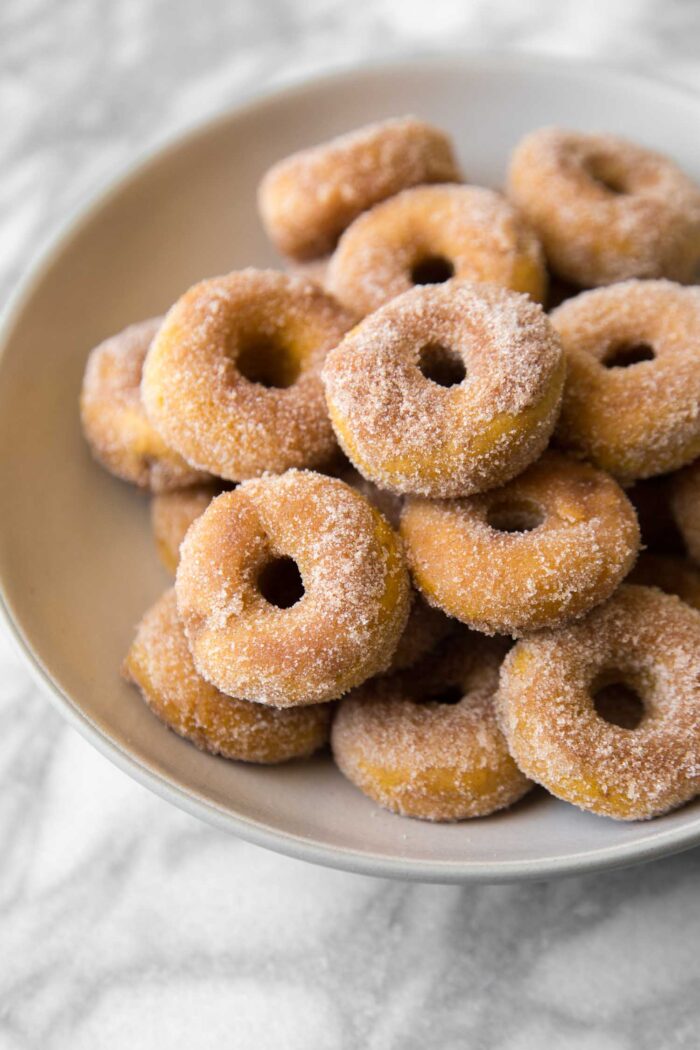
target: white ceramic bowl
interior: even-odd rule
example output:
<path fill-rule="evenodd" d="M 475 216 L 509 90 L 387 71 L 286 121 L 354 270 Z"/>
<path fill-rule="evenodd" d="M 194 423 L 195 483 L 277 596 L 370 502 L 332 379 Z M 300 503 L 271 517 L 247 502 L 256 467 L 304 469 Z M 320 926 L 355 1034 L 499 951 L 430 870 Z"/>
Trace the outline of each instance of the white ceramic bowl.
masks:
<path fill-rule="evenodd" d="M 239 108 L 178 141 L 122 178 L 59 238 L 17 296 L 4 325 L 0 366 L 0 488 L 3 495 L 0 529 L 0 581 L 7 620 L 50 698 L 82 734 L 125 771 L 175 804 L 253 842 L 317 862 L 372 874 L 439 881 L 508 880 L 584 871 L 650 859 L 700 842 L 700 804 L 693 804 L 651 823 L 621 824 L 585 814 L 538 791 L 508 812 L 459 825 L 436 825 L 399 818 L 380 810 L 340 776 L 327 756 L 266 770 L 205 756 L 162 726 L 118 674 L 137 619 L 169 582 L 156 560 L 148 523 L 148 500 L 94 466 L 80 433 L 77 400 L 86 354 L 95 343 L 132 321 L 161 312 L 195 280 L 246 265 L 275 264 L 254 209 L 256 184 L 268 164 L 291 151 L 378 118 L 413 112 L 452 132 L 470 181 L 500 186 L 510 149 L 525 131 L 550 123 L 622 133 L 670 154 L 700 181 L 700 158 L 692 129 L 700 125 L 700 100 L 678 89 L 595 67 L 537 59 L 440 57 L 345 73 L 290 89 Z"/>

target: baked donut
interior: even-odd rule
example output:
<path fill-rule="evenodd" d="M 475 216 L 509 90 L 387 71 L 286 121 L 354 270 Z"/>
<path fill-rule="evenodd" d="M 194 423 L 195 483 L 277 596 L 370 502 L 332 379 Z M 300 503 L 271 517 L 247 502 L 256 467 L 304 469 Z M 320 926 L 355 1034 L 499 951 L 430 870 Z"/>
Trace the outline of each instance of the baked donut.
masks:
<path fill-rule="evenodd" d="M 360 472 L 382 488 L 401 493 L 418 493 L 434 498 L 456 497 L 500 485 L 525 469 L 544 450 L 557 419 L 564 379 L 564 362 L 558 339 L 542 309 L 526 297 L 492 285 L 451 282 L 442 285 L 412 289 L 358 324 L 327 357 L 323 377 L 330 416 L 341 447 Z"/>
<path fill-rule="evenodd" d="M 584 293 L 566 302 L 551 314 L 551 320 L 560 337 L 567 359 L 567 377 L 556 439 L 564 447 L 590 460 L 626 482 L 675 470 L 700 456 L 700 289 L 682 287 L 667 281 L 630 281 Z"/>
<path fill-rule="evenodd" d="M 331 705 L 308 706 L 297 710 L 277 710 L 225 696 L 201 677 L 195 669 L 182 625 L 178 619 L 174 589 L 170 589 L 158 600 L 141 621 L 123 667 L 124 676 L 138 686 L 148 706 L 167 726 L 202 750 L 228 758 L 259 763 L 275 763 L 310 755 L 325 744 L 328 739 Z"/>
<path fill-rule="evenodd" d="M 494 701 L 503 646 L 486 639 L 473 637 L 463 630 L 409 671 L 370 681 L 341 702 L 331 730 L 334 759 L 344 775 L 374 801 L 401 815 L 437 821 L 453 821 L 490 814 L 519 800 L 532 785 L 512 761 L 495 717 Z"/>
<path fill-rule="evenodd" d="M 689 555 L 696 564 L 700 565 L 700 460 L 677 474 L 670 481 L 671 494 L 670 503 L 673 516 Z"/>
<path fill-rule="evenodd" d="M 355 220 L 342 236 L 329 264 L 325 285 L 356 317 L 364 317 L 416 285 L 442 283 L 451 278 L 487 282 L 528 294 L 537 301 L 542 301 L 546 292 L 546 274 L 541 246 L 533 231 L 506 199 L 494 191 L 476 186 L 440 185 L 418 187 L 404 191 L 378 205 Z"/>
<path fill-rule="evenodd" d="M 700 613 L 677 598 L 651 588 L 624 584 L 614 596 L 577 624 L 556 631 L 542 632 L 519 642 L 507 657 L 501 671 L 497 710 L 512 755 L 522 771 L 558 797 L 589 811 L 622 820 L 647 819 L 685 803 L 700 791 Z M 598 715 L 598 699 L 614 684 L 622 684 L 642 702 L 635 729 L 626 716 L 624 728 Z"/>
<path fill-rule="evenodd" d="M 341 481 L 310 472 L 290 471 L 283 475 L 251 480 L 216 498 L 190 528 L 182 545 L 176 579 L 178 606 L 198 671 L 224 693 L 282 708 L 336 699 L 367 678 L 387 669 L 406 622 L 409 609 L 409 583 L 400 541 L 384 518 L 359 494 Z"/>
<path fill-rule="evenodd" d="M 538 233 L 551 268 L 562 277 L 582 287 L 593 287 L 631 278 L 668 278 L 683 282 L 692 281 L 700 255 L 700 191 L 669 159 L 614 135 L 591 134 L 549 127 L 530 133 L 519 143 L 512 156 L 508 179 L 508 193 Z"/>
<path fill-rule="evenodd" d="M 141 401 L 140 386 L 144 360 L 148 349 L 161 323 L 161 318 L 154 318 L 128 327 L 95 347 L 88 356 L 80 397 L 80 407 L 83 431 L 95 459 L 111 473 L 142 488 L 157 492 L 163 492 L 201 482 L 204 476 L 194 469 L 166 444 L 148 420 Z"/>
<path fill-rule="evenodd" d="M 144 369 L 142 392 L 147 413 L 163 437 L 192 464 L 234 482 L 268 472 L 279 473 L 290 467 L 320 466 L 335 453 L 335 441 L 324 403 L 320 372 L 327 351 L 338 343 L 351 322 L 343 310 L 313 282 L 276 272 L 248 269 L 195 284 L 169 311 L 149 352 Z"/>
<path fill-rule="evenodd" d="M 655 554 L 643 552 L 627 578 L 627 582 L 658 588 L 668 594 L 675 594 L 692 607 L 700 610 L 700 570 L 685 558 L 677 556 Z"/>
<path fill-rule="evenodd" d="M 549 451 L 539 461 L 504 487 L 461 500 L 433 502 L 418 497 L 406 500 L 402 515 L 401 532 L 414 582 L 426 599 L 448 614 L 485 633 L 520 634 L 547 626 L 556 626 L 583 614 L 609 596 L 633 566 L 639 545 L 639 531 L 635 512 L 623 491 L 611 477 L 586 464 L 575 462 Z"/>
<path fill-rule="evenodd" d="M 281 253 L 299 259 L 313 259 L 332 251 L 340 234 L 363 211 L 408 187 L 420 184 L 460 181 L 461 175 L 449 138 L 440 130 L 410 116 L 370 125 L 313 148 L 296 153 L 279 162 L 265 174 L 258 195 L 259 209 L 268 235 Z"/>
<path fill-rule="evenodd" d="M 174 575 L 179 561 L 179 552 L 180 546 L 189 527 L 196 518 L 200 516 L 220 490 L 211 484 L 157 495 L 151 500 L 151 525 L 156 548 L 160 561 L 167 570 Z"/>

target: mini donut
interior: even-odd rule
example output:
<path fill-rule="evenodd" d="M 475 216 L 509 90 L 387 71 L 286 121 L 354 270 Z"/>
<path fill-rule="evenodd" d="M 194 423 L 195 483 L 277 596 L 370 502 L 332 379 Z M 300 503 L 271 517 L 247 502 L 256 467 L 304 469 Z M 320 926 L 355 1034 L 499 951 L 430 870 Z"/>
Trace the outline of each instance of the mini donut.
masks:
<path fill-rule="evenodd" d="M 341 702 L 331 730 L 333 754 L 339 769 L 352 783 L 380 805 L 401 815 L 436 821 L 454 821 L 486 815 L 510 805 L 525 795 L 532 785 L 514 764 L 496 720 L 494 702 L 503 648 L 486 639 L 472 638 L 465 631 L 441 646 L 412 670 L 370 681 Z"/>
<path fill-rule="evenodd" d="M 160 317 L 132 325 L 95 347 L 88 356 L 80 397 L 80 408 L 83 431 L 95 459 L 111 473 L 142 488 L 158 493 L 202 482 L 203 475 L 191 467 L 172 449 L 168 447 L 147 418 L 140 395 L 140 385 L 144 360 L 148 349 L 161 323 Z"/>
<path fill-rule="evenodd" d="M 154 496 L 151 502 L 151 525 L 156 548 L 160 561 L 169 572 L 174 575 L 179 561 L 179 548 L 189 527 L 203 512 L 220 490 L 212 485 L 194 487 Z"/>
<path fill-rule="evenodd" d="M 700 570 L 683 557 L 654 554 L 643 551 L 632 571 L 627 578 L 627 582 L 658 588 L 668 594 L 674 594 L 696 609 L 700 610 Z"/>
<path fill-rule="evenodd" d="M 414 582 L 427 601 L 479 631 L 517 635 L 547 626 L 557 626 L 583 614 L 610 595 L 633 566 L 639 545 L 639 531 L 634 509 L 618 484 L 608 475 L 550 451 L 524 473 L 502 488 L 460 500 L 433 502 L 420 498 L 407 499 L 402 515 L 401 532 Z"/>
<path fill-rule="evenodd" d="M 184 632 L 177 615 L 175 592 L 170 588 L 142 618 L 122 669 L 124 676 L 138 687 L 151 711 L 172 730 L 189 740 L 201 750 L 227 758 L 259 763 L 275 763 L 311 755 L 328 741 L 331 705 L 316 705 L 297 710 L 277 710 L 225 696 L 201 677 L 195 669 Z"/>
<path fill-rule="evenodd" d="M 696 564 L 700 565 L 700 460 L 677 474 L 671 479 L 671 510 L 674 518 L 690 557 Z"/>
<path fill-rule="evenodd" d="M 487 282 L 528 294 L 537 301 L 543 301 L 546 291 L 546 274 L 541 247 L 535 234 L 507 200 L 495 191 L 475 186 L 442 185 L 417 187 L 400 193 L 360 216 L 344 233 L 331 259 L 325 285 L 356 317 L 364 317 L 416 285 L 441 283 L 450 278 Z"/>
<path fill-rule="evenodd" d="M 630 281 L 584 293 L 564 303 L 550 315 L 567 357 L 567 377 L 556 439 L 565 448 L 588 459 L 626 482 L 676 470 L 700 455 L 700 289 L 682 287 L 667 281 Z"/>
<path fill-rule="evenodd" d="M 293 276 L 309 279 L 322 288 L 325 288 L 330 257 L 329 255 L 304 262 L 293 262 L 288 264 L 287 271 Z"/>
<path fill-rule="evenodd" d="M 549 127 L 530 133 L 519 143 L 512 156 L 508 179 L 508 193 L 540 236 L 550 266 L 562 277 L 583 288 L 604 285 L 631 278 L 668 278 L 682 282 L 691 282 L 700 256 L 700 191 L 669 159 L 616 136 L 584 133 Z"/>
<path fill-rule="evenodd" d="M 176 579 L 178 606 L 198 672 L 223 692 L 280 708 L 334 699 L 388 666 L 408 618 L 410 588 L 400 541 L 385 519 L 359 494 L 341 481 L 310 472 L 290 471 L 283 475 L 251 480 L 216 498 L 191 526 L 182 545 Z"/>
<path fill-rule="evenodd" d="M 614 596 L 577 624 L 556 631 L 542 632 L 518 643 L 503 663 L 497 705 L 499 720 L 514 759 L 524 774 L 546 787 L 552 794 L 591 812 L 623 820 L 648 819 L 687 802 L 700 791 L 700 613 L 677 598 L 652 588 L 624 584 Z M 613 724 L 598 713 L 597 699 L 615 684 L 633 691 L 643 706 L 635 728 L 625 717 L 625 725 Z"/>
<path fill-rule="evenodd" d="M 263 223 L 270 238 L 282 254 L 301 260 L 317 258 L 333 250 L 339 236 L 361 212 L 406 188 L 420 184 L 460 181 L 461 175 L 450 140 L 442 131 L 411 116 L 367 126 L 316 147 L 293 154 L 278 163 L 266 173 L 259 188 L 258 201 Z"/>
<path fill-rule="evenodd" d="M 163 437 L 191 463 L 233 482 L 268 472 L 280 473 L 288 468 L 321 465 L 335 453 L 335 440 L 325 407 L 320 372 L 327 351 L 338 343 L 351 322 L 343 310 L 313 282 L 272 271 L 248 269 L 199 283 L 182 296 L 167 315 L 148 354 L 143 374 L 142 393 L 148 415 Z"/>
<path fill-rule="evenodd" d="M 565 365 L 557 336 L 541 308 L 526 297 L 492 285 L 450 282 L 442 285 L 412 289 L 358 324 L 326 359 L 323 376 L 330 415 L 340 445 L 359 471 L 381 488 L 400 493 L 417 493 L 434 498 L 458 497 L 501 484 L 525 469 L 544 450 L 556 422 L 563 386 Z"/>

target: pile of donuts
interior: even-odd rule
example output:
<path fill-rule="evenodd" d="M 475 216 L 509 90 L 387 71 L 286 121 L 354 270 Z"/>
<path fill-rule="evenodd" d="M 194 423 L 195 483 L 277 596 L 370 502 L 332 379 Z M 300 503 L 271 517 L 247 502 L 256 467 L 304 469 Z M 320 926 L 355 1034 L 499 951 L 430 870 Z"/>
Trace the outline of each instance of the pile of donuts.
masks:
<path fill-rule="evenodd" d="M 163 317 L 133 325 L 89 354 L 81 395 L 82 427 L 95 458 L 113 474 L 151 493 L 155 547 L 175 582 L 143 617 L 122 669 L 161 721 L 201 749 L 231 759 L 265 764 L 307 757 L 328 743 L 341 773 L 374 801 L 399 814 L 443 822 L 483 816 L 518 802 L 535 784 L 592 813 L 630 821 L 659 815 L 700 794 L 700 290 L 692 285 L 700 259 L 700 192 L 670 160 L 618 137 L 548 128 L 528 133 L 511 155 L 505 194 L 467 183 L 446 134 L 415 118 L 378 123 L 277 162 L 261 179 L 258 201 L 262 222 L 286 269 L 247 269 L 201 281 L 184 293 Z"/>

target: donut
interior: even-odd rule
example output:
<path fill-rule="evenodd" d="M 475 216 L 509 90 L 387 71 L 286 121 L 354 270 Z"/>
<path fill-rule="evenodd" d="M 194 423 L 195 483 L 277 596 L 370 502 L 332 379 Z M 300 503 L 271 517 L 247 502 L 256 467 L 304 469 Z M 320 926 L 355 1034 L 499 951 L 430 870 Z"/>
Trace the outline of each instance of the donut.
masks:
<path fill-rule="evenodd" d="M 504 487 L 460 500 L 432 502 L 415 496 L 406 500 L 400 525 L 413 581 L 427 601 L 475 629 L 487 633 L 519 634 L 541 628 L 557 626 L 583 614 L 610 596 L 633 565 L 639 546 L 639 531 L 635 512 L 623 491 L 612 478 L 589 465 L 573 461 L 549 451 L 534 465 Z"/>
<path fill-rule="evenodd" d="M 670 501 L 672 514 L 681 535 L 689 556 L 696 564 L 700 565 L 700 460 L 677 474 L 670 481 L 671 494 Z"/>
<path fill-rule="evenodd" d="M 309 279 L 322 288 L 325 288 L 330 257 L 329 255 L 303 262 L 292 262 L 288 264 L 287 271 L 293 276 Z"/>
<path fill-rule="evenodd" d="M 700 191 L 669 159 L 614 135 L 591 134 L 549 127 L 528 134 L 513 151 L 508 176 L 508 194 L 540 236 L 550 267 L 563 278 L 581 287 L 593 287 L 631 278 L 668 278 L 682 282 L 692 281 L 700 255 Z"/>
<path fill-rule="evenodd" d="M 667 281 L 632 281 L 586 292 L 566 302 L 550 315 L 567 357 L 567 377 L 556 439 L 562 447 L 586 458 L 626 482 L 677 470 L 700 455 L 700 289 L 682 287 Z"/>
<path fill-rule="evenodd" d="M 141 400 L 140 387 L 144 359 L 161 322 L 159 317 L 132 325 L 97 346 L 89 353 L 81 389 L 80 408 L 83 431 L 94 458 L 111 473 L 124 480 L 154 492 L 164 492 L 201 482 L 204 476 L 194 469 L 166 444 L 148 420 Z"/>
<path fill-rule="evenodd" d="M 450 140 L 442 131 L 411 116 L 370 125 L 316 147 L 296 153 L 279 162 L 266 173 L 259 187 L 258 204 L 262 220 L 269 237 L 282 254 L 301 260 L 313 259 L 332 251 L 340 235 L 358 215 L 379 202 L 409 187 L 421 184 L 460 181 L 461 175 Z"/>
<path fill-rule="evenodd" d="M 450 282 L 443 285 L 415 288 L 397 298 L 357 325 L 327 357 L 323 372 L 328 408 L 336 434 L 345 453 L 361 473 L 383 489 L 438 498 L 462 496 L 502 484 L 525 469 L 544 450 L 556 422 L 563 386 L 565 365 L 558 339 L 542 309 L 528 298 L 493 285 Z"/>
<path fill-rule="evenodd" d="M 650 819 L 682 804 L 700 792 L 700 613 L 677 598 L 652 588 L 624 584 L 613 597 L 577 624 L 554 631 L 544 631 L 518 642 L 502 666 L 497 705 L 499 720 L 514 759 L 524 774 L 546 787 L 552 794 L 591 812 L 622 820 Z M 637 700 L 636 727 L 625 716 L 625 725 L 618 725 L 600 714 L 599 699 L 614 685 L 625 687 Z"/>
<path fill-rule="evenodd" d="M 160 561 L 169 572 L 174 575 L 179 561 L 179 548 L 189 527 L 196 518 L 200 516 L 220 490 L 211 484 L 157 495 L 151 500 L 151 525 L 155 544 Z"/>
<path fill-rule="evenodd" d="M 191 526 L 182 545 L 176 579 L 178 607 L 198 672 L 224 693 L 280 708 L 332 700 L 388 667 L 408 617 L 410 588 L 400 541 L 385 519 L 362 496 L 339 480 L 306 471 L 290 471 L 285 474 L 250 480 L 216 498 Z"/>
<path fill-rule="evenodd" d="M 343 310 L 313 282 L 276 272 L 248 269 L 199 283 L 182 296 L 168 313 L 149 351 L 144 368 L 142 393 L 148 416 L 164 438 L 189 462 L 233 482 L 268 472 L 280 473 L 289 468 L 321 465 L 333 455 L 336 445 L 325 407 L 320 372 L 327 351 L 338 343 L 351 322 Z"/>
<path fill-rule="evenodd" d="M 632 571 L 627 578 L 627 582 L 658 588 L 666 593 L 676 595 L 694 608 L 700 610 L 700 570 L 682 556 L 662 555 L 643 552 Z"/>
<path fill-rule="evenodd" d="M 202 678 L 195 669 L 182 626 L 178 618 L 174 589 L 169 589 L 142 618 L 123 666 L 124 676 L 138 687 L 152 712 L 170 728 L 202 750 L 228 758 L 258 763 L 276 763 L 310 755 L 328 741 L 331 705 L 315 705 L 296 710 L 276 710 L 224 695 Z"/>
<path fill-rule="evenodd" d="M 542 301 L 546 292 L 546 275 L 541 247 L 533 231 L 506 199 L 494 191 L 476 186 L 441 185 L 418 187 L 404 191 L 376 206 L 355 220 L 342 236 L 329 264 L 325 285 L 356 317 L 364 317 L 413 287 L 444 282 L 451 278 L 487 282 L 528 294 L 535 300 Z"/>
<path fill-rule="evenodd" d="M 490 640 L 473 638 L 465 632 L 449 640 L 409 671 L 372 680 L 341 701 L 330 733 L 334 758 L 341 772 L 358 788 L 382 806 L 401 815 L 435 821 L 454 821 L 485 815 L 508 806 L 524 796 L 532 785 L 513 762 L 496 720 L 494 702 L 503 648 Z"/>

